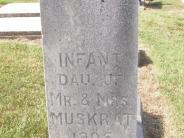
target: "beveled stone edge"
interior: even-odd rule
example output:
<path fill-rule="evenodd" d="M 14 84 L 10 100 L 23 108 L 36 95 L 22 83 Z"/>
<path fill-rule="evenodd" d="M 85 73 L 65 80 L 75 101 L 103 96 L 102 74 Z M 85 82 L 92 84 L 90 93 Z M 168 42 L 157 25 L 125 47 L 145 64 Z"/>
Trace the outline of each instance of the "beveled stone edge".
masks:
<path fill-rule="evenodd" d="M 138 95 L 137 100 L 137 138 L 144 138 L 144 131 L 143 127 L 142 114 L 143 113 L 142 110 L 142 105 L 140 97 Z"/>

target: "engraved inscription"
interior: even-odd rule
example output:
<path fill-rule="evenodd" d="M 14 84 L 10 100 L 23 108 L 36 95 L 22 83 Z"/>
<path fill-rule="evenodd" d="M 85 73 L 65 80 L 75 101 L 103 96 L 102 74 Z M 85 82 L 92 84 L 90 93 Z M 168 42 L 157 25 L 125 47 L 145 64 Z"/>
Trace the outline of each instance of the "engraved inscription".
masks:
<path fill-rule="evenodd" d="M 90 132 L 92 133 L 88 132 L 89 133 L 85 132 L 79 132 L 75 133 L 75 131 L 72 136 L 72 138 L 112 138 L 111 134 L 112 136 L 111 132 L 104 132 L 104 133 L 101 137 L 100 134 L 97 132 Z"/>
<path fill-rule="evenodd" d="M 82 74 L 72 74 L 72 73 L 68 75 L 61 73 L 63 74 L 58 74 L 57 77 L 58 77 L 58 81 L 59 85 L 65 86 L 68 85 L 87 85 L 91 84 L 95 85 L 96 81 L 96 79 L 97 79 L 99 78 L 94 78 L 94 75 L 90 74 L 80 73 Z M 104 86 L 113 85 L 117 86 L 119 84 L 119 80 L 124 79 L 124 75 L 122 74 L 110 74 L 112 73 L 108 74 L 102 75 L 101 80 L 102 81 L 97 84 L 99 87 L 99 85 Z"/>
<path fill-rule="evenodd" d="M 53 93 L 50 93 L 51 105 L 53 106 L 57 105 L 61 106 L 70 107 L 72 106 L 72 98 L 70 96 L 62 95 L 62 93 L 55 93 L 57 94 Z"/>
<path fill-rule="evenodd" d="M 83 106 L 89 106 L 93 105 L 93 106 L 110 107 L 114 107 L 119 108 L 124 107 L 128 105 L 128 97 L 126 96 L 118 96 L 114 94 L 108 95 L 104 95 L 98 92 L 92 92 L 95 93 L 91 98 L 88 93 L 86 93 L 76 94 L 80 96 L 78 103 L 76 103 L 74 103 L 73 98 L 73 97 L 65 95 L 64 94 L 59 92 L 60 93 L 50 93 L 51 106 L 57 106 L 68 107 L 72 107 L 74 105 L 76 106 L 78 104 L 78 106 L 82 105 Z"/>
<path fill-rule="evenodd" d="M 102 95 L 101 93 L 97 93 L 97 105 L 100 106 L 117 106 L 115 107 L 123 106 L 127 105 L 128 102 L 128 98 L 126 97 L 114 95 L 106 96 L 108 95 Z"/>
<path fill-rule="evenodd" d="M 89 105 L 88 95 L 85 93 L 82 94 L 82 99 L 81 104 L 84 105 Z"/>
<path fill-rule="evenodd" d="M 123 78 L 123 75 L 121 74 L 106 74 L 108 75 L 104 75 L 104 84 L 107 85 L 113 85 L 111 84 L 115 85 L 118 85 L 118 80 Z"/>
<path fill-rule="evenodd" d="M 66 113 L 61 112 L 57 113 L 52 112 L 48 115 L 50 115 L 51 121 L 53 124 L 64 125 L 71 125 L 75 124 L 76 125 L 93 126 L 103 126 L 120 125 L 122 128 L 127 129 L 128 129 L 131 121 L 134 116 L 135 115 L 132 115 L 124 113 L 113 114 L 105 113 L 92 113 L 86 112 L 82 113 L 78 112 L 79 113 L 70 112 L 72 113 L 64 112 Z"/>
<path fill-rule="evenodd" d="M 69 75 L 63 74 L 58 74 L 59 80 L 59 85 L 77 85 L 81 84 L 86 85 L 89 83 L 90 83 L 91 75 L 89 74 L 73 74 Z"/>
<path fill-rule="evenodd" d="M 59 63 L 60 67 L 70 67 L 70 68 L 78 66 L 84 66 L 86 69 L 92 67 L 108 65 L 113 65 L 118 66 L 118 63 L 121 62 L 121 58 L 122 54 L 120 53 L 115 53 L 99 52 L 81 53 L 77 52 L 79 53 L 59 53 Z"/>

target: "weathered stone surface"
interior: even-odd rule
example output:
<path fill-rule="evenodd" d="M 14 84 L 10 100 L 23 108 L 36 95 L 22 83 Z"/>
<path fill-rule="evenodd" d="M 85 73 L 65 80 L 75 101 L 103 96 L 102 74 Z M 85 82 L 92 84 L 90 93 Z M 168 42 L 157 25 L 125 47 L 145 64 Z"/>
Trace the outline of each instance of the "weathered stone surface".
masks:
<path fill-rule="evenodd" d="M 137 129 L 137 91 L 137 16 L 137 0 L 51 0 L 41 0 L 41 11 L 44 53 L 45 75 L 49 128 L 49 134 L 50 138 L 135 138 Z"/>

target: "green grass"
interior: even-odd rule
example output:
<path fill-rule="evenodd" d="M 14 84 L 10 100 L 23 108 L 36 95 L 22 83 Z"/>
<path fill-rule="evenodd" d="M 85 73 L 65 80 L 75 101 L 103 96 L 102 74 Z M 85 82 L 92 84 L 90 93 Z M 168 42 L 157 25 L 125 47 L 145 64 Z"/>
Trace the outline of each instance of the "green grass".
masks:
<path fill-rule="evenodd" d="M 43 78 L 43 73 L 41 48 L 37 46 L 33 45 L 21 44 L 14 42 L 0 42 L 0 138 L 32 138 L 45 137 L 47 134 L 47 128 L 45 108 L 44 83 Z"/>
<path fill-rule="evenodd" d="M 0 0 L 0 4 L 14 3 L 24 2 L 22 3 L 26 2 L 24 3 L 34 2 L 38 2 L 40 0 Z"/>
<path fill-rule="evenodd" d="M 157 78 L 160 86 L 161 94 L 168 99 L 170 106 L 172 110 L 172 119 L 171 117 L 176 138 L 184 138 L 184 9 L 184 5 L 178 0 L 162 0 L 162 9 L 150 9 L 140 12 L 140 29 L 139 27 L 140 35 L 140 42 L 145 46 L 151 50 L 151 58 L 155 67 L 158 71 Z"/>

